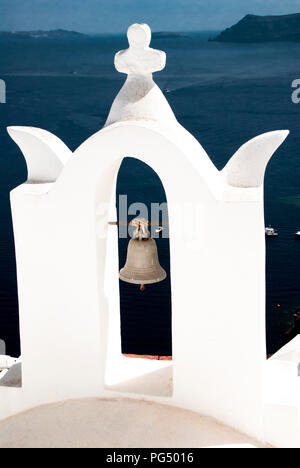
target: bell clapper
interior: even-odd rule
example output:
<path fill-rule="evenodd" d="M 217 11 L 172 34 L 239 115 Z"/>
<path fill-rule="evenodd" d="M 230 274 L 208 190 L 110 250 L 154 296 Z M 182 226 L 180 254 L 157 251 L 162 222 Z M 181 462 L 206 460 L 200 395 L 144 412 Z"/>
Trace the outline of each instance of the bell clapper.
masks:
<path fill-rule="evenodd" d="M 143 284 L 141 284 L 140 287 L 140 291 L 142 291 L 142 292 L 146 290 L 146 286 Z"/>

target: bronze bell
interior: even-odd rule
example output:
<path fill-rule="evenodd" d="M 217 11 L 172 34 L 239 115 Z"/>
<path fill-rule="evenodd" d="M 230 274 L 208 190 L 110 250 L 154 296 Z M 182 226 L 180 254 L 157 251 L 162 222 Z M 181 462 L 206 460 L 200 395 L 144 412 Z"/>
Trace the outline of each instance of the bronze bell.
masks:
<path fill-rule="evenodd" d="M 120 271 L 119 276 L 121 280 L 129 283 L 141 285 L 140 289 L 143 291 L 145 288 L 144 284 L 153 284 L 164 280 L 167 275 L 164 269 L 160 266 L 156 243 L 154 239 L 150 238 L 150 234 L 147 228 L 148 224 L 148 221 L 141 218 L 135 218 L 130 224 L 136 227 L 133 237 L 129 242 L 127 254 L 126 264 Z"/>

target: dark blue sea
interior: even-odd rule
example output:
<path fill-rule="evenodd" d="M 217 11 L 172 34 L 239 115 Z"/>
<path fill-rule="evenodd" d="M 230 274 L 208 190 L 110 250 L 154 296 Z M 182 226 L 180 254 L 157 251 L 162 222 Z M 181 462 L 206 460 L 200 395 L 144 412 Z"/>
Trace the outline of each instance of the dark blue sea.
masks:
<path fill-rule="evenodd" d="M 300 243 L 295 240 L 294 233 L 300 229 L 300 105 L 291 103 L 292 81 L 300 77 L 300 45 L 292 43 L 260 44 L 224 44 L 207 41 L 214 33 L 194 33 L 184 37 L 153 38 L 152 47 L 167 51 L 167 67 L 154 77 L 159 86 L 170 90 L 167 97 L 180 123 L 200 141 L 217 167 L 221 170 L 228 160 L 243 143 L 260 133 L 278 129 L 291 129 L 291 134 L 268 165 L 265 183 L 265 203 L 266 221 L 278 229 L 280 236 L 267 242 L 267 300 L 266 304 L 268 353 L 273 353 L 281 346 L 284 333 L 293 322 L 293 315 L 300 307 Z M 114 98 L 126 78 L 114 70 L 113 57 L 118 50 L 128 47 L 125 36 L 92 36 L 80 39 L 20 39 L 0 41 L 0 78 L 5 80 L 7 85 L 7 103 L 0 106 L 0 337 L 6 341 L 8 354 L 15 355 L 19 353 L 18 307 L 13 235 L 9 202 L 9 191 L 26 180 L 26 166 L 18 148 L 8 137 L 5 128 L 10 125 L 38 126 L 56 133 L 73 151 L 87 138 L 103 126 Z M 142 294 L 136 286 L 121 282 L 122 346 L 124 353 L 172 355 L 169 248 L 168 239 L 158 239 L 158 246 L 161 265 L 168 271 L 168 280 L 148 287 Z M 127 194 L 129 203 L 139 201 L 147 203 L 165 201 L 165 194 L 159 178 L 148 166 L 126 155 L 118 175 L 117 194 Z M 119 245 L 120 267 L 124 265 L 128 240 L 122 240 Z M 244 325 L 241 321 L 235 324 L 243 334 Z"/>

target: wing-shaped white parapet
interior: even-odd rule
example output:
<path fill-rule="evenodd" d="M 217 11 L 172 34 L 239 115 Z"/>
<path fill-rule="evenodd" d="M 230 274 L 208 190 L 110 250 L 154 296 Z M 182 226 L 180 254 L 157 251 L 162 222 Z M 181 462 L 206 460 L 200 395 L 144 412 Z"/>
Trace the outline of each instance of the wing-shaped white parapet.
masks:
<path fill-rule="evenodd" d="M 228 184 L 234 187 L 248 188 L 253 187 L 260 187 L 263 183 L 266 166 L 274 153 L 287 137 L 290 132 L 287 130 L 280 130 L 267 133 L 257 136 L 246 143 L 234 154 L 225 167 L 222 172 L 224 175 Z"/>
<path fill-rule="evenodd" d="M 71 150 L 56 136 L 49 132 L 38 128 L 28 127 L 8 127 L 8 133 L 20 148 L 25 158 L 28 171 L 28 183 L 41 183 L 54 182 L 58 177 L 72 154 Z"/>

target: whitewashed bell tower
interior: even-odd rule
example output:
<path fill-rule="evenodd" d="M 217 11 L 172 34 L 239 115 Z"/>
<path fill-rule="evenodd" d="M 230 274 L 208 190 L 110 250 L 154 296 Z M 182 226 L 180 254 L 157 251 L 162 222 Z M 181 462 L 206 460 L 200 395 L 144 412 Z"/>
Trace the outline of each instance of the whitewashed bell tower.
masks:
<path fill-rule="evenodd" d="M 11 195 L 17 262 L 20 311 L 23 383 L 20 390 L 0 388 L 0 418 L 37 405 L 71 398 L 124 396 L 147 399 L 196 411 L 211 416 L 260 440 L 265 440 L 264 401 L 266 352 L 265 339 L 265 254 L 263 188 L 264 173 L 268 161 L 287 136 L 289 131 L 276 131 L 258 136 L 241 147 L 220 173 L 198 141 L 178 123 L 164 95 L 153 81 L 152 74 L 163 69 L 166 61 L 165 53 L 150 48 L 151 30 L 146 24 L 135 24 L 128 29 L 129 49 L 119 52 L 114 59 L 117 70 L 128 75 L 125 84 L 115 99 L 104 128 L 85 141 L 73 154 L 57 137 L 41 129 L 22 127 L 9 127 L 8 132 L 23 152 L 28 168 L 28 182 L 12 191 Z M 166 192 L 169 210 L 172 290 L 173 362 L 163 363 L 129 360 L 121 356 L 118 264 L 117 257 L 117 229 L 109 224 L 116 177 L 123 158 L 128 155 L 140 159 L 152 167 L 160 177 Z M 198 228 L 187 233 L 181 228 L 187 207 L 197 214 Z"/>

